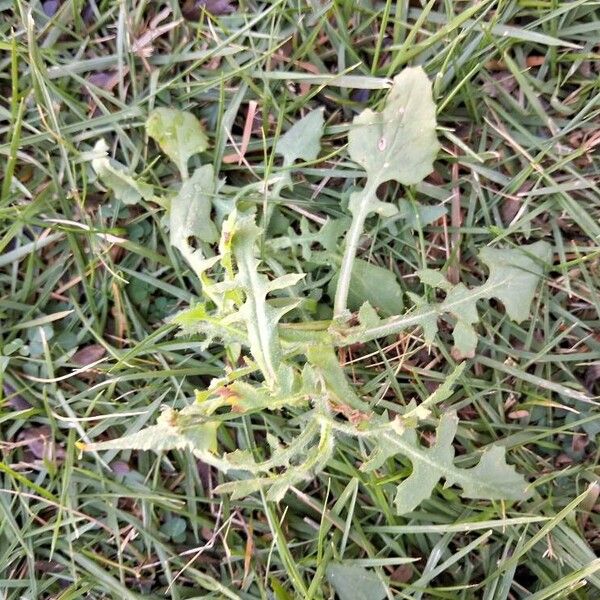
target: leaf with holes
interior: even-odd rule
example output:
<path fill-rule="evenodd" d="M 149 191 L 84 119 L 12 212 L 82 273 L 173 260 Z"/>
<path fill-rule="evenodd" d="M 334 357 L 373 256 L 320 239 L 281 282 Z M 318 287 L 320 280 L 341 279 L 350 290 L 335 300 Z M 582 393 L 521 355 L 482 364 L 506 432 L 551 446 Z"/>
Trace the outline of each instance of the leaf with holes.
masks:
<path fill-rule="evenodd" d="M 348 150 L 351 158 L 365 169 L 370 186 L 374 188 L 390 179 L 406 185 L 420 183 L 433 169 L 433 162 L 440 148 L 435 132 L 436 120 L 436 111 L 432 96 L 431 83 L 421 67 L 404 69 L 394 80 L 382 111 L 377 113 L 367 108 L 354 119 L 348 138 Z"/>

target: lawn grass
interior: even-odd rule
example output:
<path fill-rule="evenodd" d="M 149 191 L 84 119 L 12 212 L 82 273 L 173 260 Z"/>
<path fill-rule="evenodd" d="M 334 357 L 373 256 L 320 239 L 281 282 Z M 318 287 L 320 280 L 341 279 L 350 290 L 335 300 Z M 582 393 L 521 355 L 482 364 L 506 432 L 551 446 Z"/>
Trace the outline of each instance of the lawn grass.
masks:
<path fill-rule="evenodd" d="M 207 2 L 215 13 L 192 15 L 173 1 L 159 5 L 172 9 L 155 27 L 173 23 L 162 35 L 150 35 L 158 3 L 65 0 L 50 18 L 43 12 L 53 3 L 0 2 L 0 380 L 0 598 L 313 598 L 334 598 L 326 572 L 332 562 L 365 567 L 385 581 L 390 599 L 600 599 L 598 495 L 600 268 L 600 3 L 590 0 L 319 2 Z M 277 166 L 272 152 L 276 138 L 310 108 L 325 106 L 326 129 L 320 161 L 300 166 L 301 181 L 273 203 L 282 222 L 298 231 L 302 217 L 313 231 L 328 217 L 343 216 L 350 188 L 364 175 L 343 152 L 349 122 L 362 108 L 378 106 L 391 77 L 406 66 L 422 64 L 434 84 L 441 148 L 433 175 L 412 190 L 388 183 L 386 194 L 448 208 L 447 217 L 416 231 L 393 219 L 371 219 L 360 257 L 393 270 L 406 288 L 415 284 L 414 271 L 433 266 L 470 286 L 485 278 L 476 253 L 485 246 L 509 247 L 544 239 L 552 245 L 554 261 L 535 298 L 531 319 L 518 325 L 507 318 L 500 303 L 480 303 L 479 348 L 445 407 L 459 411 L 458 460 L 466 464 L 494 442 L 506 447 L 510 462 L 536 486 L 530 500 L 519 503 L 464 500 L 458 489 L 442 487 L 410 515 L 395 515 L 392 486 L 411 472 L 408 460 L 368 474 L 359 471 L 365 449 L 340 438 L 328 468 L 274 504 L 258 493 L 240 501 L 212 493 L 223 476 L 182 451 L 80 453 L 75 443 L 132 433 L 154 422 L 163 405 L 180 409 L 228 363 L 219 345 L 203 350 L 199 340 L 177 337 L 167 318 L 201 295 L 201 285 L 169 241 L 162 208 L 154 203 L 119 204 L 94 180 L 88 157 L 97 139 L 105 137 L 117 159 L 159 190 L 178 185 L 179 173 L 146 137 L 144 122 L 152 107 L 167 106 L 190 110 L 203 120 L 211 142 L 205 157 L 224 178 L 223 198 L 233 198 L 240 186 L 261 181 Z M 449 330 L 443 328 L 430 349 L 419 330 L 339 354 L 364 399 L 388 410 L 426 397 L 456 367 Z M 295 424 L 288 414 L 273 412 L 232 420 L 221 441 L 228 448 L 255 446 L 268 431 L 287 441 Z M 265 263 L 303 270 L 294 253 L 270 255 L 265 244 Z M 243 160 L 236 158 L 252 102 L 257 112 Z M 317 264 L 310 273 L 313 290 L 327 289 Z"/>

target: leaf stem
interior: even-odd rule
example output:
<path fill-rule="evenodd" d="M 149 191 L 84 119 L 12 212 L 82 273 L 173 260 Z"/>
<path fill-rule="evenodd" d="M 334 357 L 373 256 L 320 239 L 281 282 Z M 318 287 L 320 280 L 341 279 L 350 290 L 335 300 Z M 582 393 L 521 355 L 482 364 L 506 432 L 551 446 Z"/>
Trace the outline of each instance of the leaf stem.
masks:
<path fill-rule="evenodd" d="M 185 159 L 185 160 L 178 161 L 178 164 L 182 181 L 184 182 L 189 179 L 188 160 L 189 159 Z"/>
<path fill-rule="evenodd" d="M 367 184 L 358 198 L 356 198 L 354 205 L 351 209 L 353 216 L 351 225 L 347 235 L 345 247 L 341 265 L 334 303 L 334 318 L 343 318 L 347 310 L 347 303 L 354 260 L 356 254 L 366 218 L 371 210 L 373 200 L 376 200 L 376 191 L 377 185 L 368 180 Z"/>

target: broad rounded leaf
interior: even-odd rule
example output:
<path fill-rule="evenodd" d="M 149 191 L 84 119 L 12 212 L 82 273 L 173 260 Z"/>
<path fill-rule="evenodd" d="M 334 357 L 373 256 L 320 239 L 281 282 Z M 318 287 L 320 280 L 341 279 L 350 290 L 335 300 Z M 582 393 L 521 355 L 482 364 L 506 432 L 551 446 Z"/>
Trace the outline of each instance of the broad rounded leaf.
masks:
<path fill-rule="evenodd" d="M 305 161 L 311 161 L 316 159 L 320 150 L 320 142 L 323 132 L 324 119 L 323 116 L 323 109 L 317 109 L 309 113 L 304 117 L 295 123 L 278 141 L 275 149 L 276 153 L 284 157 L 284 164 L 291 165 L 298 159 Z"/>
<path fill-rule="evenodd" d="M 335 590 L 340 600 L 381 600 L 386 597 L 387 593 L 386 587 L 376 574 L 359 565 L 348 565 L 331 563 L 327 566 L 326 573 L 327 579 L 330 584 Z"/>
<path fill-rule="evenodd" d="M 158 108 L 151 112 L 146 122 L 146 131 L 160 146 L 163 151 L 176 163 L 182 173 L 187 173 L 187 162 L 192 155 L 202 152 L 208 147 L 208 140 L 201 124 L 195 116 L 189 112 L 166 108 Z"/>
<path fill-rule="evenodd" d="M 431 83 L 421 67 L 404 69 L 400 74 L 396 76 L 382 112 L 377 112 L 367 109 L 355 118 L 349 134 L 349 151 L 351 158 L 364 168 L 371 183 L 379 184 L 389 180 L 394 180 L 406 185 L 418 183 L 433 170 L 433 162 L 439 150 L 435 129 L 436 123 L 436 111 L 432 96 Z"/>
<path fill-rule="evenodd" d="M 367 301 L 373 307 L 378 308 L 383 315 L 388 316 L 400 313 L 403 309 L 403 291 L 393 271 L 372 264 L 360 259 L 355 259 L 353 266 L 348 299 L 348 307 L 355 312 Z M 328 288 L 330 296 L 334 295 L 338 278 L 336 274 L 330 281 Z"/>

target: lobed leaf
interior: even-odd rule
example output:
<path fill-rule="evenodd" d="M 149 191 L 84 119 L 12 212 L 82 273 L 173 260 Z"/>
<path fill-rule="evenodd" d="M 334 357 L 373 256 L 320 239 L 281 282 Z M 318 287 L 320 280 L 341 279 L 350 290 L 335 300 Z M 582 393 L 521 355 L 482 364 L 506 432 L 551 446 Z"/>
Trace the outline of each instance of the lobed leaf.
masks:
<path fill-rule="evenodd" d="M 246 332 L 244 328 L 235 323 L 229 323 L 227 319 L 216 314 L 208 309 L 205 303 L 199 303 L 189 308 L 184 310 L 177 314 L 172 318 L 172 322 L 178 325 L 180 329 L 179 335 L 201 335 L 205 338 L 201 348 L 207 348 L 210 344 L 220 341 L 223 345 L 228 346 L 235 344 L 248 344 L 248 340 Z"/>
<path fill-rule="evenodd" d="M 366 471 L 371 471 L 381 466 L 386 459 L 400 453 L 411 461 L 413 469 L 411 475 L 398 486 L 394 502 L 399 515 L 413 511 L 424 500 L 429 498 L 435 486 L 444 477 L 447 486 L 458 484 L 463 488 L 463 496 L 469 498 L 520 500 L 528 498 L 527 484 L 524 478 L 515 471 L 514 467 L 508 465 L 505 460 L 505 448 L 496 445 L 485 452 L 477 466 L 469 469 L 457 467 L 454 463 L 454 449 L 452 444 L 458 425 L 458 418 L 453 412 L 442 415 L 437 429 L 435 445 L 427 449 L 420 446 L 415 429 L 407 429 L 400 433 L 393 431 L 378 434 L 373 455 L 360 469 Z"/>
<path fill-rule="evenodd" d="M 256 244 L 261 231 L 255 224 L 255 218 L 253 214 L 240 215 L 233 232 L 232 250 L 238 270 L 235 282 L 245 295 L 245 300 L 238 313 L 237 320 L 242 320 L 246 325 L 251 354 L 261 370 L 269 387 L 274 388 L 281 360 L 281 348 L 277 329 L 277 325 L 282 316 L 294 308 L 297 304 L 287 304 L 276 309 L 265 300 L 270 292 L 293 285 L 303 278 L 304 274 L 292 274 L 270 281 L 259 270 L 259 262 L 255 256 Z"/>
<path fill-rule="evenodd" d="M 486 248 L 479 254 L 491 272 L 485 284 L 469 289 L 461 283 L 454 285 L 445 279 L 441 273 L 429 269 L 418 272 L 422 282 L 446 291 L 446 298 L 441 302 L 429 304 L 414 294 L 410 294 L 416 308 L 412 313 L 380 320 L 373 310 L 366 307 L 359 312 L 360 326 L 343 329 L 335 326 L 331 329 L 339 346 L 367 341 L 399 332 L 411 327 L 419 326 L 423 329 L 426 342 L 432 344 L 437 330 L 437 319 L 448 313 L 455 319 L 454 340 L 457 353 L 461 356 L 474 356 L 478 337 L 473 326 L 479 319 L 476 302 L 481 299 L 497 298 L 504 303 L 508 316 L 518 321 L 527 318 L 539 280 L 551 257 L 551 246 L 547 242 L 541 241 L 528 245 L 505 250 Z"/>
<path fill-rule="evenodd" d="M 314 261 L 319 252 L 313 247 L 318 244 L 327 251 L 328 257 L 322 262 L 329 265 L 333 259 L 329 257 L 337 254 L 338 242 L 346 231 L 350 220 L 346 218 L 333 219 L 329 218 L 318 230 L 311 230 L 308 220 L 302 216 L 300 220 L 300 234 L 296 233 L 294 229 L 290 228 L 288 234 L 269 239 L 265 244 L 274 254 L 286 249 L 291 249 L 296 257 L 298 253 L 304 261 Z"/>
<path fill-rule="evenodd" d="M 263 463 L 254 463 L 252 459 L 247 453 L 227 455 L 226 459 L 232 468 L 242 468 L 251 473 L 263 472 L 277 467 L 284 468 L 279 472 L 270 472 L 264 476 L 227 482 L 216 487 L 214 492 L 231 494 L 233 500 L 241 498 L 260 490 L 267 489 L 267 500 L 280 502 L 289 488 L 303 481 L 309 480 L 317 473 L 324 469 L 333 454 L 334 448 L 334 438 L 330 428 L 327 423 L 322 423 L 317 426 L 313 420 L 289 446 L 276 448 L 271 458 Z M 317 433 L 319 437 L 317 444 L 309 445 Z"/>
<path fill-rule="evenodd" d="M 545 266 L 551 259 L 551 247 L 546 241 L 539 241 L 532 244 L 515 249 L 502 249 L 486 247 L 479 252 L 479 258 L 488 266 L 490 273 L 486 284 L 490 291 L 490 296 L 496 297 L 502 302 L 509 317 L 516 322 L 521 322 L 527 319 L 537 286 Z"/>

